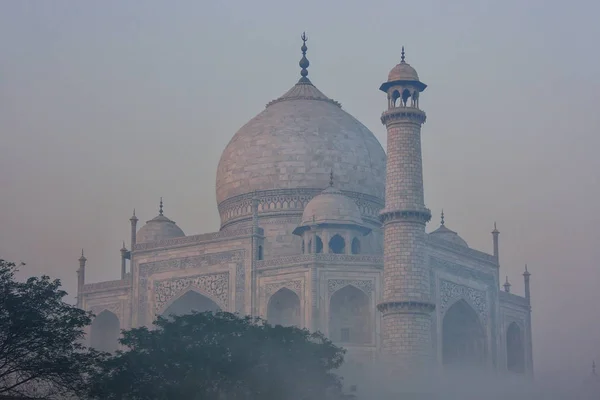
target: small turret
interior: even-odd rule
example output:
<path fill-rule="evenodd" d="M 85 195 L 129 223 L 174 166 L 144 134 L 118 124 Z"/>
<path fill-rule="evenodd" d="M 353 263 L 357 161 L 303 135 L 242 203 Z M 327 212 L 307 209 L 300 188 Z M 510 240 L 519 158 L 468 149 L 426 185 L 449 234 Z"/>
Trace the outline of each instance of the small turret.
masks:
<path fill-rule="evenodd" d="M 132 217 L 130 218 L 131 226 L 131 248 L 132 252 L 136 243 L 136 239 L 137 225 L 138 219 L 135 214 L 135 210 L 134 208 Z"/>
<path fill-rule="evenodd" d="M 505 290 L 505 292 L 510 293 L 511 284 L 509 283 L 508 276 L 506 276 L 506 280 L 503 286 Z"/>
<path fill-rule="evenodd" d="M 496 223 L 495 221 L 494 223 L 494 228 L 492 232 L 491 231 L 493 238 L 493 255 L 495 258 L 497 263 L 499 263 L 499 233 L 501 233 L 497 230 Z"/>
<path fill-rule="evenodd" d="M 124 279 L 126 274 L 126 263 L 127 255 L 128 251 L 125 245 L 125 241 L 123 241 L 123 245 L 121 249 L 120 248 L 121 258 L 121 279 Z"/>
<path fill-rule="evenodd" d="M 525 266 L 525 270 L 523 274 L 524 279 L 525 291 L 525 298 L 529 301 L 531 301 L 530 290 L 530 278 L 531 274 L 528 272 L 527 263 Z"/>

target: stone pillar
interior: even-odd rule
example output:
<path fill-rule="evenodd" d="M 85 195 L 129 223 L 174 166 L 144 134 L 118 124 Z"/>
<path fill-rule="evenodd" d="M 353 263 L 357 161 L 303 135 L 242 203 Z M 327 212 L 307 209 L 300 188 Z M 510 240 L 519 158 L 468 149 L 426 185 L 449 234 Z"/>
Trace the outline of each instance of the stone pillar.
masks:
<path fill-rule="evenodd" d="M 123 246 L 120 250 L 121 256 L 121 279 L 125 279 L 126 273 L 126 264 L 127 254 L 127 250 L 125 246 L 125 242 L 123 240 Z"/>
<path fill-rule="evenodd" d="M 427 86 L 419 81 L 416 71 L 405 62 L 403 52 L 402 61 L 389 73 L 389 80 L 379 88 L 388 94 L 389 106 L 380 119 L 387 129 L 387 166 L 385 207 L 380 214 L 384 232 L 384 285 L 383 301 L 377 306 L 382 315 L 382 354 L 386 359 L 387 368 L 393 376 L 409 378 L 413 376 L 421 376 L 429 371 L 432 359 L 431 314 L 436 307 L 430 298 L 430 284 L 429 271 L 425 258 L 425 225 L 431 219 L 431 214 L 424 204 L 421 143 L 421 125 L 425 122 L 426 114 L 418 108 L 418 102 L 407 103 L 410 97 L 418 98 L 418 94 Z"/>

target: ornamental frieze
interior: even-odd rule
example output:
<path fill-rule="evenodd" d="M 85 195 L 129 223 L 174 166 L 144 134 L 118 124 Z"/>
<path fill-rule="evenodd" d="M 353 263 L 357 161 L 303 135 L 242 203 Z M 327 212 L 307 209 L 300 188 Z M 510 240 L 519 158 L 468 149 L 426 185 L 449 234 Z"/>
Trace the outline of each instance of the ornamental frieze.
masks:
<path fill-rule="evenodd" d="M 370 297 L 372 297 L 374 290 L 374 284 L 373 280 L 362 280 L 340 279 L 328 279 L 328 293 L 330 297 L 338 290 L 349 285 L 355 286 L 357 288 L 361 290 Z"/>
<path fill-rule="evenodd" d="M 136 244 L 134 247 L 134 251 L 140 251 L 149 250 L 157 248 L 186 245 L 219 240 L 241 236 L 249 236 L 254 232 L 252 227 L 241 228 L 241 229 L 221 231 L 184 237 L 167 239 L 154 242 Z"/>
<path fill-rule="evenodd" d="M 300 298 L 302 294 L 303 284 L 303 280 L 294 280 L 292 281 L 287 281 L 277 282 L 265 284 L 264 289 L 264 294 L 266 298 L 270 298 L 276 292 L 283 288 L 286 288 L 292 291 L 298 295 Z"/>
<path fill-rule="evenodd" d="M 204 267 L 208 267 L 218 265 L 225 267 L 229 264 L 235 264 L 237 272 L 239 265 L 244 266 L 245 250 L 234 250 L 224 252 L 206 254 L 197 256 L 142 263 L 139 266 L 139 287 L 138 308 L 137 312 L 139 317 L 138 321 L 139 325 L 144 325 L 152 322 L 147 320 L 150 309 L 148 296 L 151 292 L 153 288 L 149 283 L 149 276 L 160 273 L 180 270 L 189 268 Z"/>
<path fill-rule="evenodd" d="M 104 311 L 108 311 L 116 315 L 119 320 L 121 319 L 122 311 L 122 305 L 120 301 L 118 302 L 113 302 L 105 304 L 96 305 L 89 307 L 89 311 L 97 317 L 101 313 Z"/>
<path fill-rule="evenodd" d="M 288 266 L 291 265 L 306 264 L 314 262 L 325 263 L 365 264 L 370 264 L 383 265 L 383 256 L 371 254 L 356 255 L 346 254 L 322 253 L 313 253 L 309 254 L 305 254 L 279 257 L 270 259 L 257 261 L 257 268 L 278 267 Z"/>
<path fill-rule="evenodd" d="M 158 315 L 162 310 L 164 305 L 179 294 L 187 290 L 188 288 L 193 287 L 208 295 L 221 309 L 225 310 L 228 308 L 229 290 L 229 273 L 220 273 L 216 274 L 200 275 L 160 281 L 154 282 L 154 295 L 155 311 Z"/>
<path fill-rule="evenodd" d="M 467 301 L 474 309 L 478 314 L 483 324 L 487 326 L 488 314 L 488 309 L 486 292 L 445 280 L 439 279 L 440 301 L 440 310 L 442 315 L 447 311 L 448 307 L 455 303 L 456 300 L 463 299 Z"/>
<path fill-rule="evenodd" d="M 273 211 L 280 211 L 301 212 L 309 201 L 315 196 L 321 193 L 322 189 L 296 189 L 292 190 L 281 190 L 267 191 L 239 196 L 225 200 L 218 205 L 222 226 L 229 222 L 252 214 L 252 200 L 253 196 L 257 196 L 258 204 L 258 211 L 262 213 Z M 364 217 L 377 218 L 379 212 L 383 207 L 383 201 L 374 196 L 351 192 L 345 194 L 355 200 Z"/>

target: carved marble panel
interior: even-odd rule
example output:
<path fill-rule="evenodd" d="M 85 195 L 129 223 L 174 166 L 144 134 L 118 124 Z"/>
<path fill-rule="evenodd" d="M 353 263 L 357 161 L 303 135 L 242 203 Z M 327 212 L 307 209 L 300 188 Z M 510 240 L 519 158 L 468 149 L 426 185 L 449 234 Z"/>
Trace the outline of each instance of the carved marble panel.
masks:
<path fill-rule="evenodd" d="M 487 325 L 488 317 L 488 308 L 486 292 L 445 280 L 439 279 L 440 301 L 440 311 L 443 315 L 454 302 L 459 299 L 463 299 L 469 303 L 479 315 L 481 320 L 484 325 Z"/>
<path fill-rule="evenodd" d="M 91 311 L 96 317 L 102 312 L 106 310 L 107 311 L 111 312 L 117 316 L 121 321 L 122 315 L 122 304 L 119 300 L 118 302 L 113 302 L 105 304 L 100 304 L 89 307 L 89 311 Z"/>
<path fill-rule="evenodd" d="M 153 288 L 149 283 L 149 279 L 152 275 L 165 272 L 182 270 L 199 267 L 206 267 L 223 264 L 236 264 L 236 271 L 244 265 L 245 250 L 239 249 L 237 250 L 205 254 L 197 256 L 144 263 L 139 265 L 139 285 L 138 308 L 138 325 L 146 325 L 152 321 L 146 321 L 149 310 L 149 293 L 151 293 Z"/>
<path fill-rule="evenodd" d="M 282 288 L 286 288 L 292 291 L 297 294 L 299 298 L 301 298 L 303 289 L 303 280 L 293 280 L 291 281 L 284 281 L 278 282 L 268 283 L 264 286 L 264 290 L 263 290 L 265 298 L 269 298 L 275 293 Z"/>
<path fill-rule="evenodd" d="M 373 280 L 363 280 L 341 279 L 328 279 L 328 292 L 329 298 L 338 290 L 348 285 L 353 285 L 361 290 L 371 298 L 373 294 L 374 290 L 374 284 Z"/>
<path fill-rule="evenodd" d="M 229 305 L 229 273 L 220 273 L 218 274 L 213 274 L 199 275 L 159 281 L 154 282 L 154 297 L 155 313 L 160 314 L 164 308 L 165 304 L 191 286 L 196 288 L 205 293 L 223 310 L 227 310 Z"/>

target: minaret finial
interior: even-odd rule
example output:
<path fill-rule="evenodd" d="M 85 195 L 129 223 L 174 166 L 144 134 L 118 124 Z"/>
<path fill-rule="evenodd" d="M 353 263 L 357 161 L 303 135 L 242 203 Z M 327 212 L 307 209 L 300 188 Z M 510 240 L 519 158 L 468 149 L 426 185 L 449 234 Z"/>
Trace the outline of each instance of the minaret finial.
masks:
<path fill-rule="evenodd" d="M 163 200 L 161 196 L 160 198 L 159 215 L 162 216 L 163 216 Z"/>
<path fill-rule="evenodd" d="M 307 58 L 306 57 L 307 48 L 306 43 L 308 41 L 308 37 L 306 35 L 304 31 L 301 37 L 303 44 L 301 48 L 302 54 L 303 55 L 301 61 L 300 59 L 299 65 L 301 68 L 301 77 L 302 75 L 301 81 L 307 81 L 308 79 L 307 77 L 308 73 L 307 68 L 308 68 L 310 64 Z"/>
<path fill-rule="evenodd" d="M 135 207 L 133 210 L 133 216 L 136 216 L 135 211 Z"/>
<path fill-rule="evenodd" d="M 334 186 L 334 181 L 333 168 L 330 173 L 330 183 L 329 181 L 330 187 L 332 187 Z"/>
<path fill-rule="evenodd" d="M 401 63 L 405 63 L 405 51 L 404 46 L 402 46 L 401 57 Z"/>
<path fill-rule="evenodd" d="M 441 215 L 441 224 L 442 226 L 446 223 L 445 222 L 444 212 L 442 208 Z"/>

